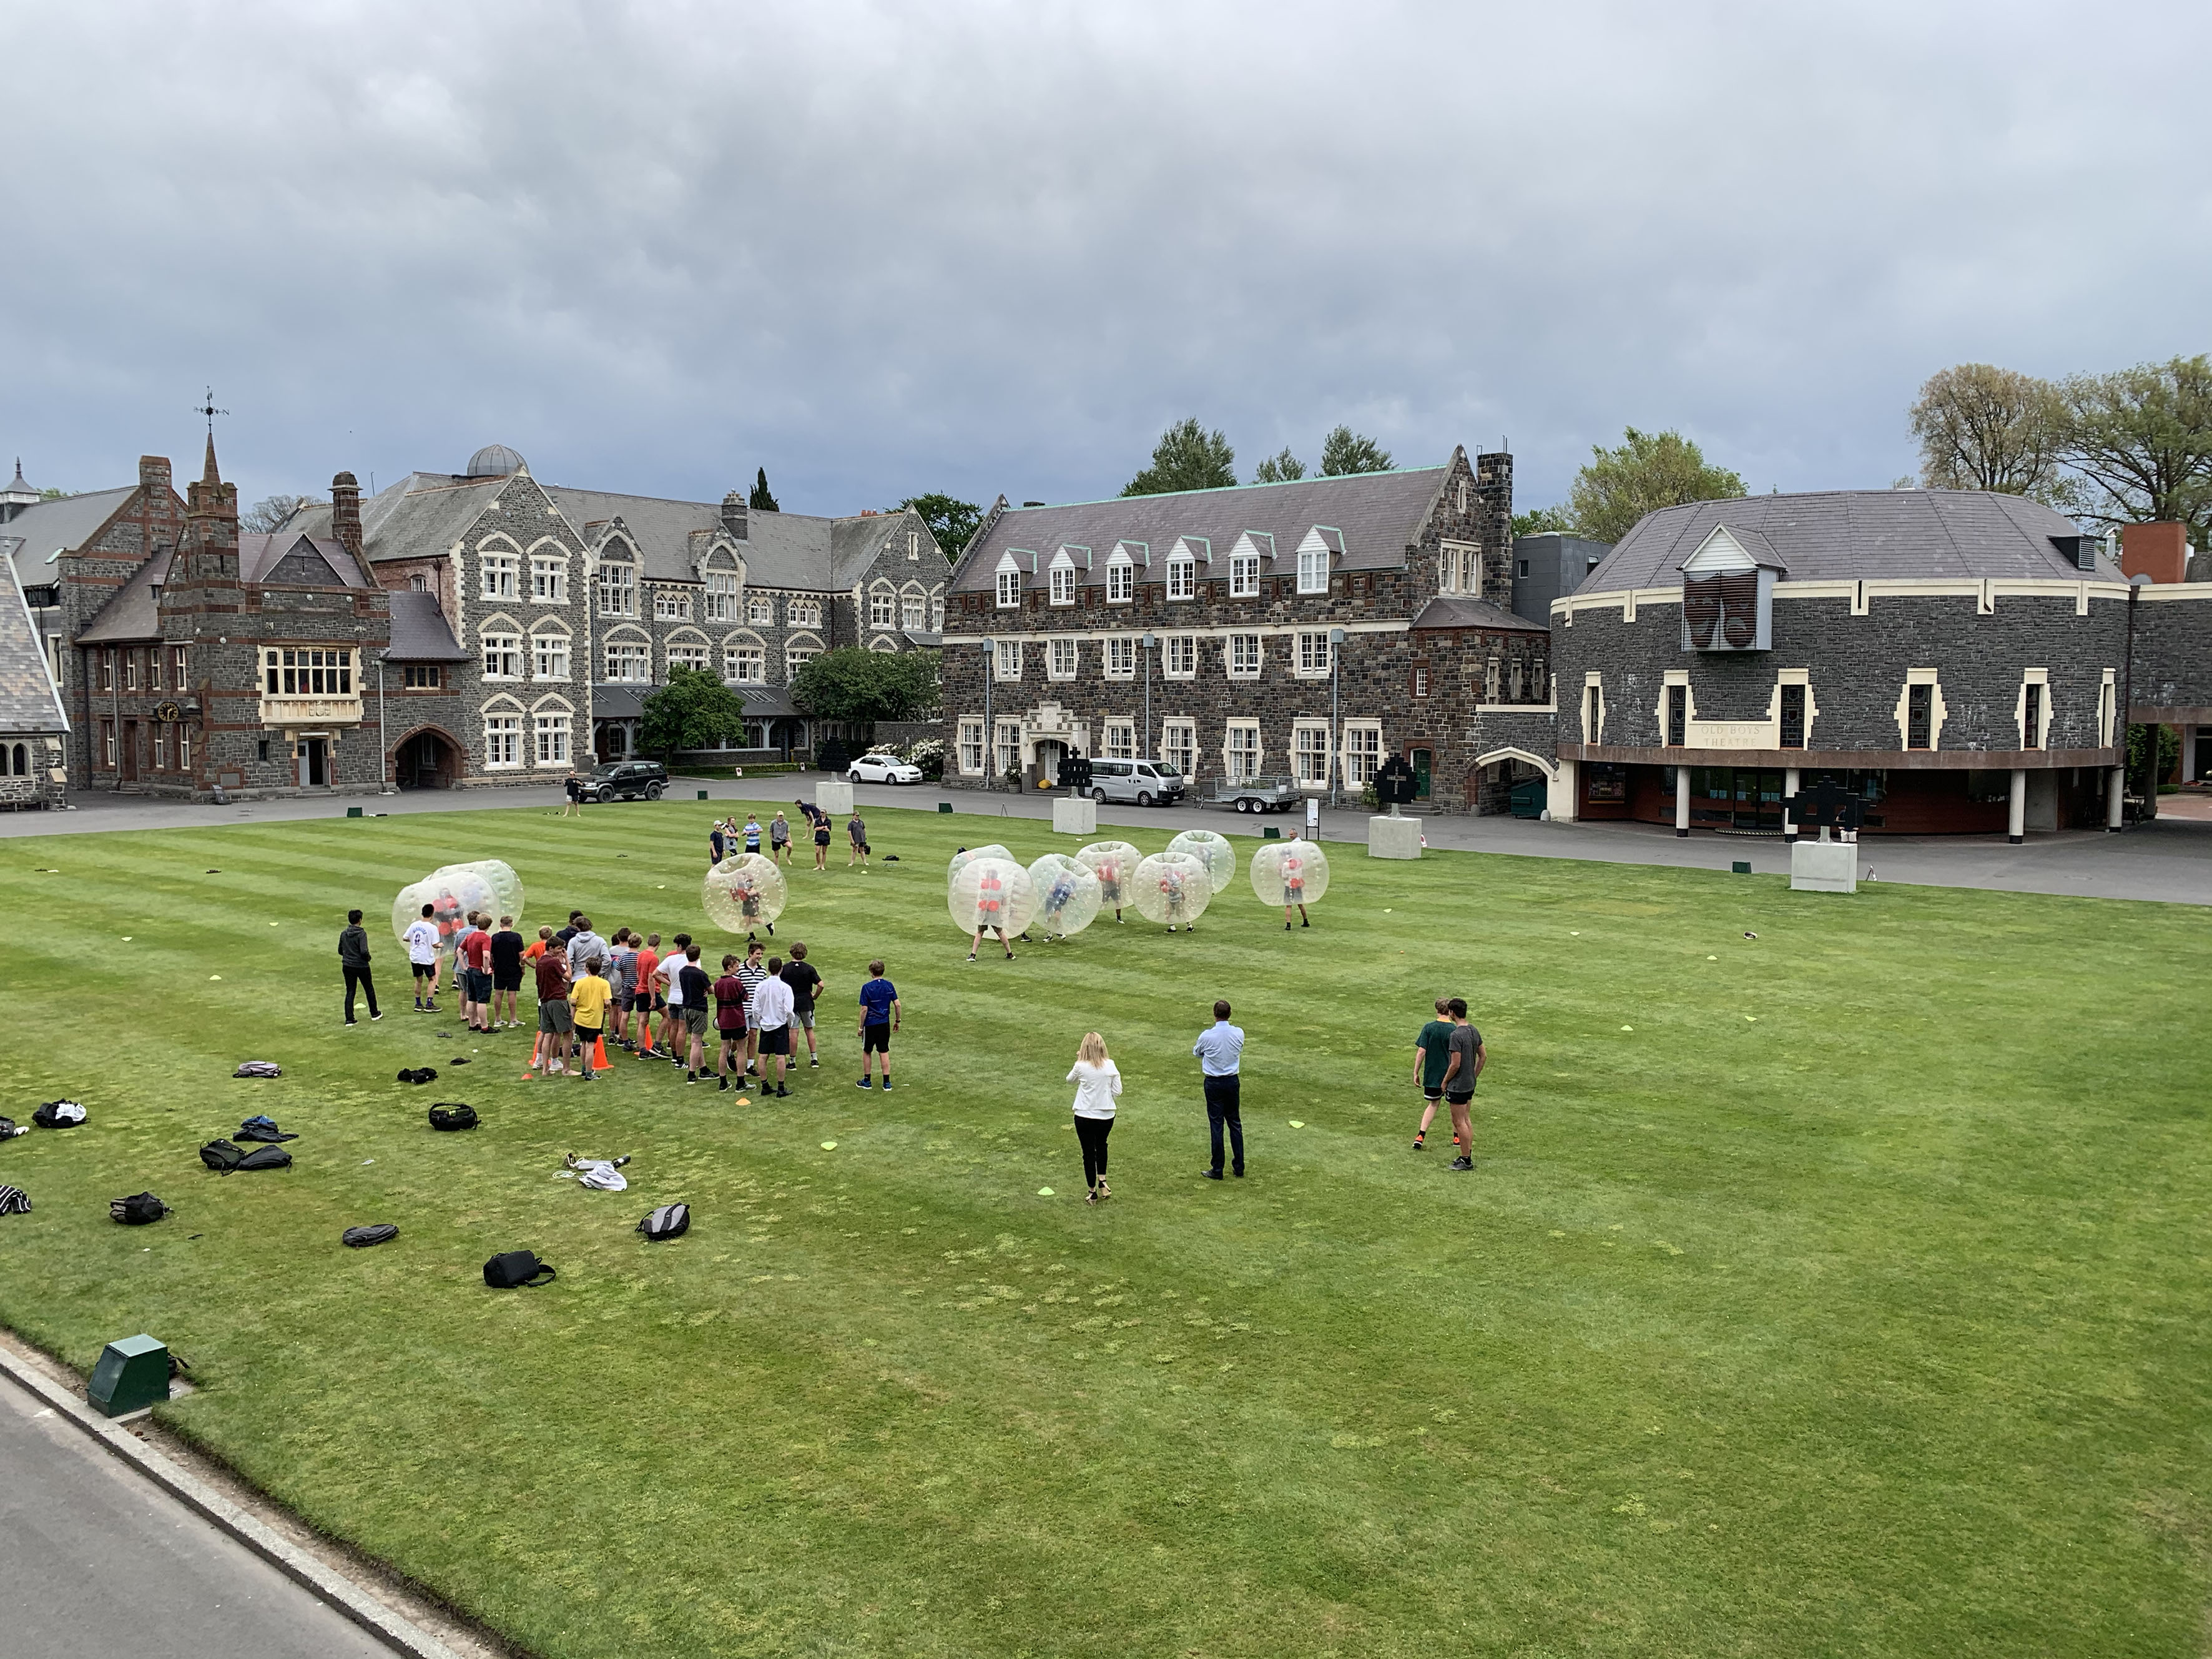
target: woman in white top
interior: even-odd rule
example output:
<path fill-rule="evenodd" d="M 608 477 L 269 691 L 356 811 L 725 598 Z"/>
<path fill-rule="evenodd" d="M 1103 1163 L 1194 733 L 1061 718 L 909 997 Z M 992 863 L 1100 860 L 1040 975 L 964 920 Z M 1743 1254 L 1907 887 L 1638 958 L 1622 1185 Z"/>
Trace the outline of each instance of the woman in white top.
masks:
<path fill-rule="evenodd" d="M 1104 1178 L 1108 1162 L 1108 1140 L 1116 1112 L 1115 1102 L 1121 1091 L 1121 1077 L 1109 1056 L 1103 1036 L 1095 1031 L 1085 1034 L 1066 1080 L 1078 1085 L 1073 1108 L 1075 1126 L 1081 1148 L 1087 1188 L 1086 1201 L 1093 1203 L 1112 1194 Z"/>

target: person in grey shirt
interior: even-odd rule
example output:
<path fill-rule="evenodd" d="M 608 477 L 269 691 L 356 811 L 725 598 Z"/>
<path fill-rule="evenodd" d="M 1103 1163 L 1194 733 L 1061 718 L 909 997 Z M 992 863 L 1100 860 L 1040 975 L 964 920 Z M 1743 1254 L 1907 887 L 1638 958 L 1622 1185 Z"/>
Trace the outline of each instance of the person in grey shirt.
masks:
<path fill-rule="evenodd" d="M 580 915 L 574 921 L 574 931 L 567 944 L 566 950 L 573 978 L 580 976 L 585 965 L 595 957 L 605 960 L 611 957 L 611 948 L 605 940 L 593 932 L 590 920 Z"/>
<path fill-rule="evenodd" d="M 1480 1033 L 1469 1022 L 1466 1000 L 1454 997 L 1446 1006 L 1452 1024 L 1448 1049 L 1449 1058 L 1443 1082 L 1444 1095 L 1462 1154 L 1449 1166 L 1454 1171 L 1472 1171 L 1471 1099 L 1486 1057 Z"/>
<path fill-rule="evenodd" d="M 1200 1176 L 1216 1181 L 1223 1179 L 1224 1129 L 1227 1130 L 1232 1158 L 1232 1173 L 1240 1179 L 1245 1174 L 1245 1151 L 1241 1123 L 1240 1069 L 1245 1033 L 1230 1022 L 1231 1005 L 1224 1000 L 1213 1004 L 1215 1024 L 1200 1035 L 1191 1052 L 1202 1061 L 1203 1083 L 1211 1134 L 1212 1164 Z"/>

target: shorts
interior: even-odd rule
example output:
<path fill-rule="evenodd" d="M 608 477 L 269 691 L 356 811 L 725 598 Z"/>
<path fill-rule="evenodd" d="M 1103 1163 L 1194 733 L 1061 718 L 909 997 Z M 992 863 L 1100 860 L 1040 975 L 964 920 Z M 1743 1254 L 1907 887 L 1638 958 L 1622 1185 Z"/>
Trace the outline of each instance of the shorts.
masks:
<path fill-rule="evenodd" d="M 892 1026 L 887 1022 L 866 1025 L 862 1032 L 864 1053 L 878 1052 L 888 1054 L 890 1045 Z"/>
<path fill-rule="evenodd" d="M 414 977 L 418 980 L 425 980 L 434 977 L 437 972 L 438 964 L 434 963 L 410 963 Z"/>
<path fill-rule="evenodd" d="M 628 992 L 617 992 L 612 999 L 616 1011 L 625 1013 L 631 1011 L 634 1006 L 634 994 Z"/>
<path fill-rule="evenodd" d="M 826 848 L 830 843 L 830 833 L 826 830 L 817 830 L 814 837 L 814 844 L 818 848 Z"/>
<path fill-rule="evenodd" d="M 752 841 L 747 844 L 745 850 L 748 854 L 757 855 L 761 851 L 760 843 L 757 841 Z"/>
<path fill-rule="evenodd" d="M 574 1034 L 581 1045 L 587 1048 L 597 1042 L 603 1035 L 604 1028 L 591 1028 L 577 1025 L 574 1029 Z"/>
<path fill-rule="evenodd" d="M 787 1055 L 791 1051 L 791 1028 L 786 1025 L 762 1029 L 759 1034 L 758 1053 L 764 1055 Z"/>
<path fill-rule="evenodd" d="M 470 1000 L 478 1002 L 489 1001 L 491 993 L 491 976 L 489 972 L 482 972 L 472 969 L 463 969 L 464 989 Z"/>
<path fill-rule="evenodd" d="M 741 1025 L 736 1027 L 717 1026 L 719 1039 L 725 1043 L 743 1043 L 747 1035 L 746 1028 Z"/>
<path fill-rule="evenodd" d="M 495 994 L 501 993 L 519 994 L 521 985 L 521 975 L 519 969 L 511 974 L 496 972 L 492 975 L 492 990 Z"/>
<path fill-rule="evenodd" d="M 1470 1104 L 1473 1096 L 1473 1091 L 1463 1093 L 1454 1091 L 1444 1096 L 1448 1105 L 1461 1106 Z"/>
<path fill-rule="evenodd" d="M 567 1000 L 540 1001 L 538 1010 L 538 1030 L 542 1033 L 566 1035 L 574 1030 L 573 1010 Z"/>
<path fill-rule="evenodd" d="M 1423 1093 L 1425 1099 L 1432 1103 L 1443 1098 L 1443 1091 L 1440 1084 L 1437 1085 L 1424 1085 Z"/>
<path fill-rule="evenodd" d="M 679 1010 L 686 1034 L 694 1036 L 702 1036 L 708 1029 L 709 1011 L 703 1007 L 684 1006 Z"/>
<path fill-rule="evenodd" d="M 650 997 L 650 1012 L 658 1012 L 665 1011 L 666 1006 L 664 994 L 656 993 Z"/>
<path fill-rule="evenodd" d="M 816 1014 L 812 1007 L 794 1010 L 792 1016 L 792 1024 L 799 1029 L 812 1030 L 816 1025 Z"/>

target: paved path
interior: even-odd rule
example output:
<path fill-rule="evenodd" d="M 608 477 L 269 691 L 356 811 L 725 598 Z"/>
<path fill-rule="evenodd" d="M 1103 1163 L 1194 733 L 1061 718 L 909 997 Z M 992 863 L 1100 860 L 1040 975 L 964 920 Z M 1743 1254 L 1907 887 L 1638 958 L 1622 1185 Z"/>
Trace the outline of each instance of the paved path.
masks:
<path fill-rule="evenodd" d="M 1871 836 L 1859 843 L 1862 878 L 1915 884 L 2212 904 L 2212 822 L 2171 816 L 2119 836 L 2092 831 L 2037 835 L 2016 848 L 2000 836 Z M 1789 852 L 1778 838 L 1732 836 L 1701 831 L 1682 840 L 1663 826 L 1623 823 L 1555 823 L 1510 818 L 1452 816 L 1425 820 L 1430 846 L 1517 855 L 1727 871 L 1734 860 L 1747 860 L 1757 873 L 1787 873 Z M 558 811 L 563 798 L 556 787 L 410 792 L 384 797 L 289 799 L 220 807 L 165 803 L 143 797 L 80 796 L 82 805 L 71 811 L 0 813 L 0 837 L 296 820 L 342 816 L 349 805 L 393 814 L 526 807 Z M 859 786 L 856 793 L 864 810 L 889 806 L 928 809 L 948 799 L 960 812 L 1048 820 L 1051 799 L 930 787 Z M 1195 826 L 1258 834 L 1264 824 L 1291 825 L 1295 817 L 1250 818 L 1217 810 L 1102 805 L 1099 823 L 1170 833 Z M 687 799 L 704 787 L 713 803 L 755 802 L 769 810 L 812 793 L 819 774 L 748 780 L 676 780 L 671 799 Z M 1323 810 L 1321 839 L 1364 844 L 1365 812 Z M 627 803 L 586 806 L 592 814 L 635 810 Z M 830 851 L 841 864 L 845 855 L 842 833 Z"/>
<path fill-rule="evenodd" d="M 38 1659 L 118 1659 L 122 1656 L 220 1656 L 229 1659 L 388 1659 L 394 1652 L 200 1516 L 139 1475 L 14 1382 L 0 1376 L 0 1653 Z"/>

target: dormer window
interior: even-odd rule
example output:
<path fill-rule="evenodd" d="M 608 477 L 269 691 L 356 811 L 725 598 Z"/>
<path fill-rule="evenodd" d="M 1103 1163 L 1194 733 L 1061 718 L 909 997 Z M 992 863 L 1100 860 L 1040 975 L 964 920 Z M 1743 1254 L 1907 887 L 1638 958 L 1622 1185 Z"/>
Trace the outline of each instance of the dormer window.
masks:
<path fill-rule="evenodd" d="M 1765 650 L 1771 647 L 1772 586 L 1783 568 L 1761 538 L 1750 532 L 1734 532 L 1725 525 L 1717 526 L 1682 564 L 1682 648 L 1703 651 Z"/>
<path fill-rule="evenodd" d="M 996 573 L 996 605 L 1001 609 L 1018 609 L 1021 602 L 1021 568 L 1011 552 L 1003 556 Z"/>
<path fill-rule="evenodd" d="M 1166 597 L 1171 600 L 1189 599 L 1194 597 L 1196 561 L 1188 555 L 1177 554 L 1170 556 L 1167 562 Z"/>
<path fill-rule="evenodd" d="M 1117 554 L 1109 560 L 1106 568 L 1106 600 L 1110 605 L 1131 604 L 1133 597 L 1133 563 L 1125 556 Z"/>
<path fill-rule="evenodd" d="M 1331 556 L 1344 551 L 1341 532 L 1329 526 L 1315 526 L 1308 532 L 1297 548 L 1297 590 L 1301 594 L 1323 594 L 1328 592 Z"/>
<path fill-rule="evenodd" d="M 1070 606 L 1076 602 L 1077 574 L 1072 562 L 1063 558 L 1050 567 L 1048 575 L 1050 605 L 1056 606 Z"/>
<path fill-rule="evenodd" d="M 1257 554 L 1235 554 L 1231 559 L 1231 595 L 1237 598 L 1255 597 L 1259 594 L 1261 559 Z"/>

